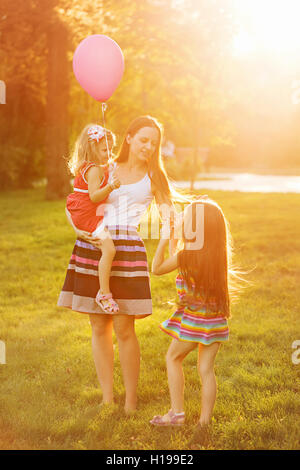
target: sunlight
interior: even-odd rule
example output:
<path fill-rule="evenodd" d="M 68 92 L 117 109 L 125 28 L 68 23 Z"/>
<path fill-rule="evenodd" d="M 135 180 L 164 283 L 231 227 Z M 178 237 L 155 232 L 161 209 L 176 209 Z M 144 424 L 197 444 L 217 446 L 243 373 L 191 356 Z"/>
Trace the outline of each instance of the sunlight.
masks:
<path fill-rule="evenodd" d="M 240 31 L 233 39 L 233 54 L 238 57 L 242 56 L 247 55 L 255 50 L 255 44 L 253 38 L 247 33 L 243 31 Z"/>
<path fill-rule="evenodd" d="M 300 4 L 299 0 L 235 0 L 235 6 L 240 26 L 240 31 L 234 40 L 233 48 L 235 53 L 239 55 L 246 55 L 255 50 L 259 51 L 263 51 L 268 54 L 286 54 L 295 56 L 295 54 L 300 53 L 300 30 L 299 26 L 300 18 Z"/>

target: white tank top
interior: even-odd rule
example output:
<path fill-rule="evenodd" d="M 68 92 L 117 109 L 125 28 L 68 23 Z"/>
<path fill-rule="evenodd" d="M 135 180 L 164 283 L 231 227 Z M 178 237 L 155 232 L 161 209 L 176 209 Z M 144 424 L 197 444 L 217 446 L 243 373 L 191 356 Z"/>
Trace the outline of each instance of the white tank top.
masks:
<path fill-rule="evenodd" d="M 147 209 L 154 197 L 151 191 L 151 180 L 147 173 L 142 179 L 135 183 L 129 184 L 122 184 L 119 188 L 112 191 L 105 202 L 104 213 L 104 219 L 100 226 L 119 225 L 126 225 L 133 226 L 137 228 L 143 215 Z"/>

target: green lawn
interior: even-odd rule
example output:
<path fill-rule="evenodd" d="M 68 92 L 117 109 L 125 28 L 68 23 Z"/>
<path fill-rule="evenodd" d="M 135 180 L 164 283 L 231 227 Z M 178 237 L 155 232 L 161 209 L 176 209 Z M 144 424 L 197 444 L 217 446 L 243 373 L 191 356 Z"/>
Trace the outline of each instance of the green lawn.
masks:
<path fill-rule="evenodd" d="M 1 260 L 0 287 L 2 298 L 0 308 L 0 339 L 6 343 L 6 364 L 0 364 L 0 449 L 185 449 L 200 410 L 200 386 L 196 368 L 196 352 L 192 353 L 185 361 L 187 425 L 180 429 L 153 429 L 148 422 L 154 415 L 168 410 L 169 401 L 164 357 L 171 339 L 158 329 L 158 324 L 170 314 L 174 308 L 167 302 L 175 299 L 174 274 L 152 279 L 154 313 L 152 317 L 137 321 L 136 328 L 141 348 L 141 370 L 139 386 L 139 406 L 137 415 L 128 419 L 123 413 L 124 389 L 121 379 L 117 343 L 115 349 L 115 406 L 99 412 L 101 396 L 92 359 L 88 316 L 56 307 L 74 241 L 74 234 L 64 218 L 64 201 L 44 202 L 43 189 L 4 193 L 0 194 L 1 220 Z M 204 191 L 221 205 L 230 223 L 235 245 L 235 262 L 244 269 L 253 270 L 248 277 L 252 282 L 233 307 L 230 323 L 230 341 L 222 347 L 216 361 L 218 394 L 214 415 L 214 430 L 208 449 L 299 449 L 300 423 L 299 379 L 300 366 L 292 363 L 292 342 L 300 339 L 299 313 L 300 253 L 300 195 L 231 193 Z M 146 241 L 148 256 L 151 263 L 156 241 Z"/>

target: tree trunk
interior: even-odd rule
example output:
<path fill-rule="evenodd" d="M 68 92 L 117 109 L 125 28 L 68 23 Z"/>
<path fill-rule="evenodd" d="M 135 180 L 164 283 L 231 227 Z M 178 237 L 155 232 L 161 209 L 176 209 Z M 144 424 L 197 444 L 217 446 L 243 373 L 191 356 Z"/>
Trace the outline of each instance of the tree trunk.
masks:
<path fill-rule="evenodd" d="M 197 118 L 196 120 L 195 118 L 194 136 L 193 157 L 193 162 L 191 170 L 190 190 L 194 190 L 194 186 L 195 180 L 197 177 L 198 172 L 199 168 L 199 155 L 200 135 L 200 131 L 199 118 Z"/>
<path fill-rule="evenodd" d="M 67 171 L 66 158 L 68 154 L 68 119 L 69 75 L 69 66 L 67 58 L 68 44 L 68 32 L 66 27 L 55 15 L 50 22 L 47 33 L 48 49 L 47 95 L 46 116 L 46 172 L 47 180 L 46 199 L 56 199 L 65 197 L 70 191 L 70 186 L 69 177 Z"/>

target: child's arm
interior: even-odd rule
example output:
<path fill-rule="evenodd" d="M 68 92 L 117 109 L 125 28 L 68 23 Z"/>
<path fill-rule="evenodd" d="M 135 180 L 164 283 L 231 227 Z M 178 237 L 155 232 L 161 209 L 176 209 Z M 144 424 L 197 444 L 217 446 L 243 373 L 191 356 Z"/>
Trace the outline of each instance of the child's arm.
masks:
<path fill-rule="evenodd" d="M 176 211 L 172 201 L 166 196 L 155 188 L 155 187 L 152 183 L 152 190 L 155 197 L 156 204 L 159 211 L 159 214 L 163 224 L 164 225 L 168 224 L 170 232 L 169 249 L 169 254 L 174 254 L 176 249 L 177 243 L 174 239 L 174 224 L 176 217 Z"/>
<path fill-rule="evenodd" d="M 184 211 L 182 211 L 182 212 L 174 214 L 174 229 L 172 233 L 173 236 L 171 237 L 169 247 L 169 251 L 171 255 L 175 254 L 179 240 L 183 239 L 182 229 L 183 225 Z"/>
<path fill-rule="evenodd" d="M 86 174 L 86 176 L 88 183 L 88 189 L 90 198 L 93 203 L 98 203 L 105 199 L 113 190 L 120 186 L 119 182 L 117 178 L 113 178 L 112 182 L 108 184 L 102 188 L 99 188 L 99 182 L 103 176 L 103 172 L 101 168 L 95 166 L 90 168 Z"/>
<path fill-rule="evenodd" d="M 162 275 L 173 271 L 178 268 L 177 254 L 171 256 L 165 260 L 164 258 L 165 250 L 169 240 L 167 239 L 161 238 L 158 245 L 152 264 L 152 272 L 156 275 Z"/>

